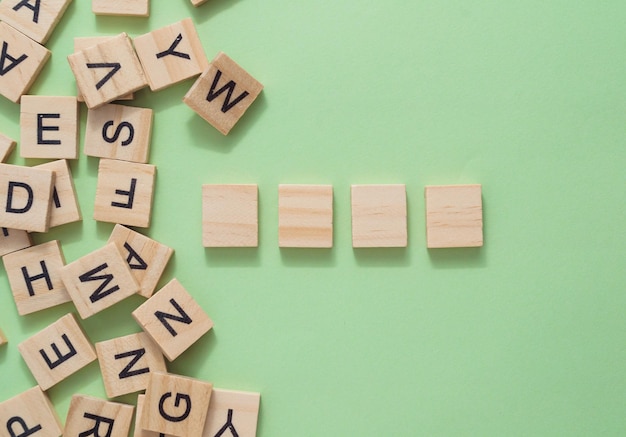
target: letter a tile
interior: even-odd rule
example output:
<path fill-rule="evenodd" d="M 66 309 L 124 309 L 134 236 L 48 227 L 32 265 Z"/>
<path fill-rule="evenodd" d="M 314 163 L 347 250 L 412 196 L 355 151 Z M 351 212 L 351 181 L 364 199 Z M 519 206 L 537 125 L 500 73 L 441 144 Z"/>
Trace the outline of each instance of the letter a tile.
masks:
<path fill-rule="evenodd" d="M 134 413 L 134 406 L 125 404 L 118 403 L 83 395 L 74 395 L 71 400 L 64 431 L 64 436 L 121 437 L 127 437 L 129 433 Z"/>
<path fill-rule="evenodd" d="M 78 324 L 73 314 L 69 313 L 49 326 L 18 345 L 18 349 L 38 384 L 44 391 L 53 386 L 97 359 L 95 350 Z"/>
<path fill-rule="evenodd" d="M 0 403 L 0 427 L 3 436 L 25 437 L 32 435 L 36 437 L 60 437 L 63 431 L 63 428 L 59 418 L 50 400 L 40 387 L 36 386 L 12 398 Z M 4 434 L 4 430 L 8 430 L 8 434 Z"/>
<path fill-rule="evenodd" d="M 0 19 L 40 44 L 45 44 L 70 3 L 72 0 L 5 0 L 0 3 Z"/>
<path fill-rule="evenodd" d="M 214 388 L 212 394 L 204 430 L 202 437 L 228 436 L 235 435 L 239 437 L 255 437 L 257 425 L 260 402 L 260 393 L 255 393 L 218 389 Z"/>

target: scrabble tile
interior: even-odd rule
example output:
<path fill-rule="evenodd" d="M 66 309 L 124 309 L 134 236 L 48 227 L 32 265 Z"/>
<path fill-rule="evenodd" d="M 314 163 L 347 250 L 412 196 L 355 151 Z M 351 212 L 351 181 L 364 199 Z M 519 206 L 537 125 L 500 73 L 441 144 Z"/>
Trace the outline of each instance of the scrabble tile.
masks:
<path fill-rule="evenodd" d="M 5 135 L 0 133 L 0 162 L 5 162 L 14 149 L 16 145 L 16 141 L 10 138 Z"/>
<path fill-rule="evenodd" d="M 60 437 L 63 431 L 62 425 L 53 405 L 47 396 L 38 385 L 6 401 L 0 403 L 0 429 L 2 429 L 3 436 L 24 437 L 32 435 L 36 437 Z M 8 431 L 7 435 L 4 430 Z"/>
<path fill-rule="evenodd" d="M 3 256 L 12 252 L 32 246 L 32 240 L 30 235 L 27 231 L 4 228 L 0 228 L 0 256 Z"/>
<path fill-rule="evenodd" d="M 108 401 L 93 397 L 77 394 L 72 397 L 66 420 L 64 432 L 64 436 L 81 436 L 85 437 L 89 436 L 100 437 L 127 437 L 129 433 L 134 413 L 134 407 L 130 405 Z"/>
<path fill-rule="evenodd" d="M 203 203 L 203 247 L 258 247 L 258 188 L 256 184 L 248 185 L 203 185 L 202 189 Z"/>
<path fill-rule="evenodd" d="M 39 232 L 47 232 L 49 227 L 49 221 L 51 210 L 51 200 L 54 183 L 54 173 L 49 170 L 5 164 L 0 164 L 0 204 L 5 206 L 0 208 L 0 227 Z"/>
<path fill-rule="evenodd" d="M 97 15 L 129 16 L 145 17 L 149 17 L 149 12 L 150 0 L 92 0 L 92 12 Z"/>
<path fill-rule="evenodd" d="M 153 294 L 157 284 L 164 271 L 166 266 L 174 251 L 173 249 L 126 227 L 120 225 L 116 225 L 108 241 L 110 243 L 115 243 L 131 270 L 131 272 L 139 285 L 140 289 L 139 294 L 144 297 L 149 298 Z"/>
<path fill-rule="evenodd" d="M 117 99 L 126 94 L 147 86 L 147 81 L 129 37 L 125 32 L 93 46 L 88 47 L 78 52 L 68 55 L 68 61 L 80 91 L 88 108 L 92 109 Z"/>
<path fill-rule="evenodd" d="M 54 183 L 51 200 L 51 210 L 49 224 L 50 228 L 65 224 L 82 220 L 81 212 L 78 203 L 78 197 L 75 188 L 74 181 L 67 160 L 58 160 L 36 166 L 35 168 L 50 170 L 54 172 Z"/>
<path fill-rule="evenodd" d="M 166 372 L 165 360 L 159 348 L 146 333 L 137 333 L 97 343 L 95 344 L 96 350 L 107 396 L 110 398 L 147 389 L 146 388 L 149 380 L 150 372 L 157 371 Z"/>
<path fill-rule="evenodd" d="M 78 159 L 78 105 L 75 97 L 60 97 L 29 95 L 24 95 L 21 100 L 20 111 L 20 125 L 21 133 L 20 156 L 24 158 L 63 159 Z"/>
<path fill-rule="evenodd" d="M 63 15 L 71 0 L 3 0 L 0 4 L 0 19 L 22 33 L 40 44 L 45 44 Z"/>
<path fill-rule="evenodd" d="M 331 248 L 333 244 L 333 190 L 331 185 L 279 185 L 279 247 L 322 248 Z"/>
<path fill-rule="evenodd" d="M 201 436 L 208 411 L 212 389 L 212 383 L 181 376 L 159 372 L 153 372 L 145 396 L 140 424 L 141 428 L 150 431 L 179 436 Z"/>
<path fill-rule="evenodd" d="M 148 159 L 152 128 L 153 110 L 148 108 L 143 108 L 114 104 L 107 104 L 95 109 L 88 110 L 85 138 L 84 153 L 89 156 L 122 160 L 140 163 L 147 163 Z"/>
<path fill-rule="evenodd" d="M 7 343 L 8 341 L 5 335 L 0 328 L 0 345 L 3 345 Z"/>
<path fill-rule="evenodd" d="M 131 314 L 144 331 L 149 334 L 159 346 L 169 361 L 173 361 L 213 327 L 213 322 L 198 304 L 176 279 L 173 279 Z"/>
<path fill-rule="evenodd" d="M 78 52 L 87 48 L 93 46 L 106 41 L 112 37 L 109 36 L 94 36 L 90 37 L 74 37 L 74 52 Z M 134 100 L 134 94 L 132 92 L 119 97 L 115 100 Z M 84 102 L 84 99 L 77 85 L 77 102 Z"/>
<path fill-rule="evenodd" d="M 81 317 L 85 319 L 105 309 L 138 292 L 139 288 L 137 283 L 133 277 L 127 264 L 114 243 L 110 243 L 101 248 L 82 257 L 66 266 L 62 270 L 61 275 L 66 288 L 74 303 Z"/>
<path fill-rule="evenodd" d="M 156 167 L 148 164 L 133 163 L 116 160 L 100 159 L 93 218 L 98 221 L 108 222 L 140 227 L 150 227 L 153 192 L 156 172 Z"/>
<path fill-rule="evenodd" d="M 352 185 L 351 190 L 352 218 L 352 239 L 354 248 L 391 247 L 407 247 L 407 221 L 406 188 L 404 184 L 390 185 Z"/>
<path fill-rule="evenodd" d="M 483 245 L 482 193 L 482 185 L 467 185 L 431 186 L 425 187 L 427 248 L 478 247 Z"/>
<path fill-rule="evenodd" d="M 243 115 L 262 90 L 264 86 L 256 80 L 224 53 L 220 52 L 213 60 L 208 67 L 197 80 L 182 100 L 203 118 L 222 133 L 226 135 Z"/>
<path fill-rule="evenodd" d="M 4 22 L 0 22 L 0 94 L 15 103 L 19 102 L 22 95 L 26 93 L 32 85 L 52 53 L 41 45 L 37 43 L 13 28 Z M 5 5 L 4 1 L 0 5 Z"/>
<path fill-rule="evenodd" d="M 133 41 L 139 58 L 142 65 L 152 91 L 156 91 L 198 75 L 208 68 L 209 64 L 203 49 L 202 44 L 191 19 L 187 18 L 174 24 L 155 30 L 147 34 L 136 37 Z"/>
<path fill-rule="evenodd" d="M 55 240 L 14 252 L 3 257 L 3 262 L 19 315 L 25 315 L 71 301 L 61 278 L 61 270 L 65 264 L 65 259 L 59 241 Z"/>
<path fill-rule="evenodd" d="M 260 393 L 255 393 L 218 389 L 214 388 L 212 392 L 208 413 L 202 437 L 228 436 L 249 437 L 255 437 L 260 405 Z"/>
<path fill-rule="evenodd" d="M 209 0 L 191 0 L 192 5 L 195 7 L 197 7 L 207 2 Z"/>
<path fill-rule="evenodd" d="M 70 313 L 64 316 L 49 326 L 18 345 L 20 353 L 41 389 L 47 390 L 59 382 L 96 360 L 96 354 L 93 347 L 77 322 L 74 315 Z"/>
<path fill-rule="evenodd" d="M 145 401 L 145 395 L 141 394 L 137 396 L 136 414 L 135 421 L 135 426 L 134 430 L 133 437 L 173 437 L 173 436 L 151 431 L 143 430 L 140 425 L 143 412 L 143 408 Z"/>

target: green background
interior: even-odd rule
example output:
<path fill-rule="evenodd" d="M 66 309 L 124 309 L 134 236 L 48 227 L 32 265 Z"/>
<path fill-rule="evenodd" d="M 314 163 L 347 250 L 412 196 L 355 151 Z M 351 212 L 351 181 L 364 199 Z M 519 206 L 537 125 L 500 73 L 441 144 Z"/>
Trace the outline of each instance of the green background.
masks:
<path fill-rule="evenodd" d="M 262 396 L 258 436 L 491 436 L 624 435 L 626 431 L 626 317 L 625 230 L 626 196 L 626 2 L 569 0 L 505 2 L 492 0 L 353 1 L 213 0 L 196 9 L 185 0 L 153 1 L 150 19 L 93 16 L 89 0 L 74 0 L 47 45 L 54 53 L 30 93 L 46 95 L 74 95 L 74 80 L 66 60 L 76 36 L 116 34 L 124 30 L 134 37 L 190 16 L 196 24 L 208 58 L 223 50 L 265 86 L 265 90 L 226 138 L 180 102 L 194 80 L 155 93 L 142 89 L 132 104 L 155 109 L 151 161 L 158 169 L 151 228 L 144 232 L 176 250 L 161 283 L 176 276 L 215 321 L 214 329 L 168 367 L 172 372 L 212 381 L 216 387 L 260 392 Z M 478 249 L 426 250 L 423 189 L 427 184 L 483 183 L 485 247 Z M 203 249 L 201 234 L 201 185 L 207 183 L 257 183 L 259 187 L 260 240 L 258 249 Z M 410 241 L 407 249 L 352 249 L 349 186 L 354 183 L 406 183 Z M 279 183 L 321 183 L 334 185 L 334 246 L 332 250 L 277 248 L 277 187 Z M 75 308 L 70 304 L 23 317 L 17 315 L 4 270 L 0 268 L 0 324 L 11 342 L 0 350 L 0 401 L 20 393 L 36 384 L 17 351 L 17 344 Z M 114 225 L 92 220 L 98 161 L 82 154 L 72 165 L 84 220 L 35 237 L 36 242 L 60 239 L 68 263 L 104 245 Z M 129 313 L 144 300 L 136 296 L 81 323 L 94 343 L 140 330 Z M 74 392 L 105 397 L 98 366 L 94 363 L 48 391 L 63 420 Z M 0 131 L 19 140 L 19 105 L 0 99 Z M 40 161 L 20 159 L 18 148 L 9 162 L 32 165 Z M 81 139 L 87 111 L 81 107 Z M 134 403 L 135 394 L 120 399 Z"/>

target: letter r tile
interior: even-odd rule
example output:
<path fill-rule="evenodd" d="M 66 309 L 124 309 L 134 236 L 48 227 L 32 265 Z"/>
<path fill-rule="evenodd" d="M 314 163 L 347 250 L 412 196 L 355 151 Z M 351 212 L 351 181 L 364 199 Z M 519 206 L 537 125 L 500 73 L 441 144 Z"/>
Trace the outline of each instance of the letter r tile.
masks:
<path fill-rule="evenodd" d="M 118 403 L 83 395 L 74 395 L 71 400 L 65 425 L 64 436 L 71 436 L 116 437 L 127 437 L 129 432 L 134 412 L 134 406 L 125 404 Z"/>

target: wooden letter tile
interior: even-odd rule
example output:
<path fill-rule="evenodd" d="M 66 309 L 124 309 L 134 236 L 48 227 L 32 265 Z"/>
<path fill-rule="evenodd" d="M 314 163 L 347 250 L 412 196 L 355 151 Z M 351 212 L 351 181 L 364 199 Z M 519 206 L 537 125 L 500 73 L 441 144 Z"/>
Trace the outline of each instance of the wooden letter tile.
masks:
<path fill-rule="evenodd" d="M 153 372 L 146 393 L 139 427 L 145 430 L 178 436 L 201 436 L 208 411 L 212 389 L 211 383 L 176 375 L 159 372 Z"/>
<path fill-rule="evenodd" d="M 483 246 L 482 192 L 481 184 L 470 185 L 428 186 L 425 189 L 426 212 L 427 248 L 475 247 Z"/>
<path fill-rule="evenodd" d="M 32 246 L 32 240 L 30 235 L 27 231 L 4 228 L 0 228 L 0 256 L 3 256 L 12 252 Z"/>
<path fill-rule="evenodd" d="M 207 2 L 209 0 L 191 0 L 192 5 L 195 7 L 197 7 Z"/>
<path fill-rule="evenodd" d="M 19 102 L 22 95 L 28 91 L 51 54 L 49 50 L 27 37 L 4 22 L 0 22 L 0 43 L 1 47 L 0 56 L 0 94 L 15 103 Z M 1 6 L 8 2 L 2 2 Z"/>
<path fill-rule="evenodd" d="M 73 314 L 69 313 L 49 326 L 18 345 L 19 350 L 23 358 L 40 387 L 45 391 L 95 360 L 96 356 L 95 350 L 78 324 Z"/>
<path fill-rule="evenodd" d="M 148 333 L 159 346 L 169 361 L 173 361 L 213 327 L 213 322 L 198 304 L 175 278 L 159 291 L 134 311 L 132 315 L 144 331 Z"/>
<path fill-rule="evenodd" d="M 20 113 L 20 123 L 21 133 L 20 156 L 24 158 L 63 159 L 78 159 L 78 105 L 75 97 L 61 97 L 25 95 L 21 98 Z"/>
<path fill-rule="evenodd" d="M 49 219 L 51 211 L 51 200 L 54 183 L 54 173 L 49 170 L 5 164 L 0 164 L 0 226 L 12 229 L 19 229 L 38 232 L 47 232 L 49 227 Z"/>
<path fill-rule="evenodd" d="M 331 185 L 279 185 L 279 247 L 322 248 L 331 248 L 333 244 L 333 191 Z"/>
<path fill-rule="evenodd" d="M 71 400 L 65 425 L 64 436 L 81 436 L 85 437 L 89 436 L 100 437 L 127 437 L 129 433 L 134 413 L 134 406 L 126 404 L 111 402 L 105 400 L 83 395 L 74 395 Z"/>
<path fill-rule="evenodd" d="M 258 188 L 256 184 L 248 185 L 203 185 L 202 189 L 203 203 L 203 247 L 258 247 Z"/>
<path fill-rule="evenodd" d="M 156 167 L 152 165 L 126 162 L 117 160 L 100 159 L 93 218 L 98 221 L 108 222 L 140 227 L 150 227 L 153 192 L 156 172 Z"/>
<path fill-rule="evenodd" d="M 133 437 L 173 437 L 173 436 L 165 434 L 141 429 L 141 420 L 143 413 L 143 409 L 145 402 L 145 395 L 140 394 L 137 398 L 136 414 L 135 423 L 135 427 Z"/>
<path fill-rule="evenodd" d="M 134 277 L 138 283 L 140 288 L 139 294 L 148 299 L 153 293 L 160 278 L 164 271 L 166 266 L 174 251 L 173 249 L 128 228 L 121 225 L 116 225 L 108 241 L 110 243 L 115 243 L 125 259 Z"/>
<path fill-rule="evenodd" d="M 99 15 L 126 16 L 149 17 L 149 10 L 150 0 L 92 0 L 92 10 L 94 14 Z"/>
<path fill-rule="evenodd" d="M 85 155 L 103 158 L 109 158 L 140 163 L 146 163 L 148 158 L 152 127 L 153 109 L 135 107 L 113 104 L 108 104 L 95 109 L 88 110 L 84 151 Z"/>
<path fill-rule="evenodd" d="M 16 141 L 10 138 L 5 135 L 0 133 L 0 162 L 5 162 L 14 149 L 16 145 Z"/>
<path fill-rule="evenodd" d="M 3 436 L 24 437 L 32 435 L 36 437 L 60 437 L 63 431 L 63 428 L 59 418 L 50 400 L 40 387 L 36 386 L 6 401 L 0 403 L 0 428 Z M 8 430 L 8 435 L 4 432 Z"/>
<path fill-rule="evenodd" d="M 51 200 L 51 210 L 49 224 L 50 228 L 57 226 L 82 220 L 82 217 L 78 203 L 78 199 L 73 178 L 67 160 L 58 160 L 36 166 L 35 168 L 50 170 L 54 172 L 54 185 Z"/>
<path fill-rule="evenodd" d="M 157 371 L 166 372 L 165 360 L 159 348 L 146 333 L 137 333 L 97 343 L 95 345 L 107 395 L 110 398 L 147 389 L 150 372 Z"/>
<path fill-rule="evenodd" d="M 134 38 L 134 44 L 148 80 L 152 91 L 156 91 L 200 74 L 207 69 L 209 64 L 199 37 L 191 19 L 187 18 L 179 22 L 153 31 L 147 34 Z"/>
<path fill-rule="evenodd" d="M 71 301 L 61 278 L 61 271 L 65 264 L 65 260 L 59 242 L 55 240 L 8 254 L 2 258 L 19 315 L 25 315 Z"/>
<path fill-rule="evenodd" d="M 4 345 L 4 344 L 8 343 L 8 341 L 5 335 L 1 329 L 0 330 L 0 345 Z"/>
<path fill-rule="evenodd" d="M 126 94 L 147 86 L 147 82 L 142 68 L 136 55 L 129 37 L 125 32 L 105 41 L 72 54 L 68 56 L 68 60 L 80 91 L 88 107 L 92 109 L 117 99 Z"/>
<path fill-rule="evenodd" d="M 263 85 L 256 80 L 224 53 L 220 52 L 213 60 L 184 97 L 183 101 L 192 109 L 224 135 L 228 134 L 231 129 L 242 116 L 263 89 Z"/>
<path fill-rule="evenodd" d="M 0 19 L 40 44 L 45 44 L 52 32 L 72 0 L 3 0 L 0 4 Z"/>
<path fill-rule="evenodd" d="M 395 185 L 352 185 L 351 190 L 352 216 L 352 239 L 354 248 L 381 247 L 407 247 L 407 221 L 406 188 L 402 183 Z"/>
<path fill-rule="evenodd" d="M 260 393 L 255 393 L 218 389 L 213 388 L 209 408 L 204 430 L 202 437 L 213 437 L 223 435 L 236 435 L 239 437 L 255 437 L 260 405 Z"/>
<path fill-rule="evenodd" d="M 67 290 L 73 301 L 80 315 L 84 319 L 93 315 L 138 292 L 139 288 L 127 264 L 114 243 L 111 243 L 69 264 L 62 269 L 62 278 Z"/>

